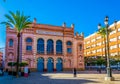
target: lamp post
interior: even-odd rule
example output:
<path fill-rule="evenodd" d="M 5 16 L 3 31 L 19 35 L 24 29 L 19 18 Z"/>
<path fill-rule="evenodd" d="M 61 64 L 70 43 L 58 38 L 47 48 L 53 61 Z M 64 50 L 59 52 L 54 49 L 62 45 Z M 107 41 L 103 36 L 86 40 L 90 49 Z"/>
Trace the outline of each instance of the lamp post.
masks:
<path fill-rule="evenodd" d="M 107 41 L 106 45 L 107 55 L 106 53 L 107 57 L 107 77 L 106 75 L 105 80 L 110 81 L 114 80 L 114 76 L 113 78 L 112 75 L 110 64 L 110 60 L 109 47 L 109 34 L 108 29 L 109 31 L 108 26 L 109 28 L 108 22 L 108 18 L 109 20 L 108 16 L 106 16 L 104 21 L 105 25 L 106 33 L 106 43 Z M 98 24 L 98 29 L 102 28 L 101 27 L 101 24 Z"/>

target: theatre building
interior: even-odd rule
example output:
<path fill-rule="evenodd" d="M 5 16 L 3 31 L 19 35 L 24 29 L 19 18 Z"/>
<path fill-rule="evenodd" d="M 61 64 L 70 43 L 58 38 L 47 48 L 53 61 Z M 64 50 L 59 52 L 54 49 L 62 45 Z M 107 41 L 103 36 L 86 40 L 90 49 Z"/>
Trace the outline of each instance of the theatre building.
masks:
<path fill-rule="evenodd" d="M 74 33 L 74 26 L 72 23 L 71 27 L 66 27 L 66 25 L 64 22 L 62 26 L 55 26 L 51 25 L 41 24 L 36 23 L 36 19 L 35 18 L 33 22 L 30 26 L 30 28 L 28 28 L 24 29 L 21 33 L 20 44 L 20 62 L 27 62 L 29 67 L 29 68 L 33 68 L 39 71 L 49 71 L 47 72 L 54 71 L 71 70 L 71 69 L 76 68 L 79 70 L 84 70 L 84 52 L 83 48 L 84 44 L 83 45 L 84 37 L 82 33 L 80 34 L 76 33 L 76 36 Z M 8 67 L 7 64 L 7 63 L 12 61 L 16 61 L 17 57 L 17 41 L 16 30 L 8 27 L 6 29 L 6 68 Z"/>

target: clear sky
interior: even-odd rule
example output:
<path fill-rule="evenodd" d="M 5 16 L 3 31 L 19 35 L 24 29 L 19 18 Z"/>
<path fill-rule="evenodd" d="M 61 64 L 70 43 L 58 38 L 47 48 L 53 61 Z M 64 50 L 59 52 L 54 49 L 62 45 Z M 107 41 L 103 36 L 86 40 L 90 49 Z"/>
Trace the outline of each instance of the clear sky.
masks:
<path fill-rule="evenodd" d="M 107 14 L 109 17 L 109 24 L 111 24 L 115 21 L 113 20 L 120 20 L 120 0 L 6 0 L 6 2 L 3 2 L 3 0 L 0 0 L 0 22 L 5 21 L 4 14 L 8 14 L 8 12 L 9 10 L 14 12 L 17 10 L 23 11 L 25 14 L 26 15 L 31 16 L 31 20 L 33 20 L 34 17 L 38 19 L 37 20 L 38 23 L 56 25 L 61 26 L 63 22 L 67 22 L 66 23 L 69 28 L 71 24 L 74 23 L 75 25 L 75 31 L 82 32 L 84 32 L 85 36 L 85 37 L 97 31 L 97 27 L 98 23 L 102 23 L 100 24 L 104 25 L 104 18 Z M 4 25 L 0 25 L 0 47 L 4 47 L 5 45 L 5 27 Z"/>

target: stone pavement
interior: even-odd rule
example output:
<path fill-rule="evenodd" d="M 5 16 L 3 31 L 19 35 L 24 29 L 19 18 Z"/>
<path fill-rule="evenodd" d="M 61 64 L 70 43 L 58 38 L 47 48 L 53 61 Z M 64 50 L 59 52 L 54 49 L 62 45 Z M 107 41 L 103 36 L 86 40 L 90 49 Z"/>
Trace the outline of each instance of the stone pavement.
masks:
<path fill-rule="evenodd" d="M 4 73 L 4 76 L 0 76 L 0 81 L 3 80 L 8 79 L 14 77 L 12 76 L 8 76 L 7 73 Z M 0 84 L 1 84 L 1 83 L 0 82 Z"/>
<path fill-rule="evenodd" d="M 107 75 L 103 72 L 102 74 L 98 74 L 98 72 L 94 71 L 80 71 L 82 72 L 78 72 L 77 77 L 74 78 L 72 72 L 68 72 L 54 73 L 45 73 L 35 72 L 31 73 L 29 77 L 28 78 L 22 77 L 16 78 L 12 76 L 7 76 L 7 75 L 3 77 L 0 77 L 0 84 L 120 84 L 120 76 L 119 72 L 115 72 L 113 75 L 114 78 L 115 76 L 115 81 L 108 82 L 104 81 L 104 77 Z"/>

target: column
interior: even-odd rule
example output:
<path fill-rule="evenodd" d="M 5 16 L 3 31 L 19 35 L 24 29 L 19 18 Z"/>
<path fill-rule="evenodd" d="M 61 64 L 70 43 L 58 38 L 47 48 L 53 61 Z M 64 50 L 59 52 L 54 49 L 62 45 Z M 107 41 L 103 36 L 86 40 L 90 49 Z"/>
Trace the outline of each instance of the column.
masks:
<path fill-rule="evenodd" d="M 67 62 L 66 57 L 66 42 L 64 37 L 63 36 L 62 47 L 63 59 L 63 69 L 67 67 L 66 64 L 67 66 L 66 60 Z"/>
<path fill-rule="evenodd" d="M 48 40 L 44 39 L 44 54 L 47 54 L 47 41 Z"/>
<path fill-rule="evenodd" d="M 44 59 L 44 70 L 47 71 L 47 59 Z"/>
<path fill-rule="evenodd" d="M 56 59 L 54 59 L 54 71 L 56 71 Z"/>
<path fill-rule="evenodd" d="M 56 40 L 54 40 L 54 55 L 56 55 Z"/>
<path fill-rule="evenodd" d="M 34 59 L 33 64 L 34 62 L 33 67 L 33 68 L 37 68 L 37 59 Z"/>
<path fill-rule="evenodd" d="M 34 39 L 32 47 L 33 47 L 33 58 L 32 56 L 33 60 L 33 64 L 34 62 L 33 67 L 36 68 L 37 66 L 37 60 L 36 62 L 37 58 L 36 54 L 37 52 L 37 38 L 35 34 L 34 36 L 33 40 Z"/>
<path fill-rule="evenodd" d="M 78 41 L 76 40 L 74 40 L 74 43 L 72 40 L 72 56 L 71 60 L 72 64 L 72 69 L 73 67 L 77 68 L 78 66 L 77 67 L 78 63 L 78 53 L 77 55 L 78 51 L 77 48 L 78 50 Z"/>

